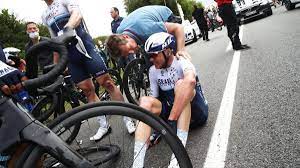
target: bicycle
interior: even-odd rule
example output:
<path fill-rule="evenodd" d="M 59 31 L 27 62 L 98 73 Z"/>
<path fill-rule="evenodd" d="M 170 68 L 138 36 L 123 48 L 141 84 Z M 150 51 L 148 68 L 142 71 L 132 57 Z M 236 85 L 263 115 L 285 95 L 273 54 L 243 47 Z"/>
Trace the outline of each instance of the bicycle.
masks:
<path fill-rule="evenodd" d="M 42 97 L 37 103 L 34 107 L 31 113 L 35 118 L 41 122 L 45 122 L 49 117 L 53 115 L 52 119 L 65 112 L 71 109 L 79 106 L 82 104 L 87 104 L 88 102 L 87 98 L 81 90 L 77 88 L 72 80 L 70 75 L 61 75 L 54 83 L 44 88 L 38 89 L 38 93 L 39 97 Z M 98 82 L 94 79 L 93 81 L 95 86 L 95 90 L 97 95 L 101 101 L 105 101 L 110 100 L 110 96 L 108 92 L 103 88 L 99 86 Z M 115 83 L 119 87 L 121 92 L 124 90 L 121 84 L 122 80 L 120 76 L 116 70 L 112 69 L 108 69 L 108 72 Z M 44 68 L 44 73 L 49 72 L 55 65 L 49 65 Z"/>
<path fill-rule="evenodd" d="M 90 148 L 81 147 L 76 151 L 72 147 L 67 144 L 54 133 L 55 132 L 63 138 L 65 133 L 71 128 L 78 123 L 100 115 L 114 115 L 127 116 L 136 119 L 149 125 L 156 130 L 162 133 L 163 138 L 177 159 L 181 168 L 190 168 L 192 165 L 187 153 L 180 141 L 170 127 L 159 118 L 151 113 L 135 105 L 118 102 L 105 102 L 93 103 L 81 106 L 71 110 L 67 113 L 62 114 L 51 123 L 48 128 L 25 112 L 23 112 L 13 103 L 9 97 L 1 95 L 0 104 L 0 154 L 11 154 L 15 145 L 25 142 L 31 145 L 22 154 L 18 161 L 17 167 L 31 168 L 35 166 L 36 162 L 42 158 L 44 164 L 50 163 L 50 167 L 55 167 L 63 165 L 67 167 L 84 168 L 96 167 L 101 166 L 117 156 L 122 157 L 125 152 L 125 145 L 120 156 L 120 146 L 111 143 L 105 146 L 97 146 Z M 67 33 L 60 37 L 51 41 L 42 42 L 30 49 L 30 55 L 34 56 L 41 50 L 46 48 L 57 51 L 61 55 L 61 59 L 55 68 L 45 75 L 38 78 L 23 82 L 23 86 L 26 88 L 40 87 L 55 78 L 65 69 L 67 62 L 67 51 L 65 45 L 55 42 L 61 39 L 69 39 L 74 36 Z M 91 159 L 87 154 L 92 151 L 94 152 L 105 151 L 104 155 L 100 157 L 97 152 L 97 159 Z M 125 160 L 121 161 L 112 161 L 112 165 L 119 163 L 125 167 Z M 75 144 L 81 144 L 76 139 Z M 126 157 L 126 160 L 134 158 Z M 53 128 L 52 132 L 49 128 Z M 130 167 L 130 163 L 126 166 Z"/>
<path fill-rule="evenodd" d="M 148 96 L 150 91 L 150 85 L 149 76 L 148 72 L 151 65 L 151 64 L 145 52 L 141 51 L 141 52 L 137 57 L 137 58 L 131 61 L 125 68 L 123 78 L 123 82 L 124 92 L 126 96 L 126 97 L 129 102 L 137 105 L 139 100 L 142 96 Z"/>

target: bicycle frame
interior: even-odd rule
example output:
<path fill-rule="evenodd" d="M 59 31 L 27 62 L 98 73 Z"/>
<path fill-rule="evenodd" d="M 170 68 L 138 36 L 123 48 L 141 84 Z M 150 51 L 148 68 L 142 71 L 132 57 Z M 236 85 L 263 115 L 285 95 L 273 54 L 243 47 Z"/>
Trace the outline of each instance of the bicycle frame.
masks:
<path fill-rule="evenodd" d="M 57 158 L 65 157 L 69 164 L 82 163 L 82 165 L 78 165 L 78 167 L 93 167 L 83 157 L 78 154 L 48 128 L 38 121 L 33 118 L 27 113 L 22 111 L 14 105 L 11 99 L 5 97 L 1 99 L 0 106 L 0 143 L 0 153 L 10 154 L 14 151 L 11 150 L 18 144 L 25 142 L 32 142 L 40 146 L 53 156 Z"/>
<path fill-rule="evenodd" d="M 0 154 L 11 154 L 15 151 L 12 149 L 19 144 L 24 142 L 34 144 L 43 148 L 47 154 L 48 153 L 58 159 L 62 160 L 61 163 L 68 165 L 72 165 L 72 167 L 85 168 L 93 167 L 93 165 L 75 151 L 70 148 L 67 144 L 48 128 L 38 121 L 33 118 L 27 113 L 22 111 L 14 104 L 10 98 L 2 96 L 0 92 Z M 55 68 L 48 73 L 38 78 L 29 80 L 22 82 L 24 89 L 36 88 L 45 85 L 59 75 L 65 68 L 68 60 L 66 47 L 63 45 L 69 42 L 75 38 L 74 31 L 71 29 L 66 29 L 66 33 L 62 36 L 58 37 L 52 41 L 45 41 L 38 44 L 32 47 L 27 54 L 31 56 L 35 56 L 43 50 L 48 49 L 56 51 L 60 54 L 61 58 L 59 62 Z"/>

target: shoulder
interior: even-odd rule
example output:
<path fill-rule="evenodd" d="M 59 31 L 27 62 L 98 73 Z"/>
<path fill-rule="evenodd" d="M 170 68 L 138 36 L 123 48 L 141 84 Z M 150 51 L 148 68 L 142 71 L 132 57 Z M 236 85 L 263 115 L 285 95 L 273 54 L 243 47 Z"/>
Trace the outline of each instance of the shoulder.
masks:
<path fill-rule="evenodd" d="M 25 45 L 25 51 L 26 53 L 28 49 L 32 46 L 32 42 L 30 41 L 28 41 Z"/>
<path fill-rule="evenodd" d="M 175 60 L 180 64 L 189 64 L 193 65 L 191 61 L 188 59 L 179 57 L 181 58 L 177 59 L 173 59 Z"/>
<path fill-rule="evenodd" d="M 154 65 L 152 65 L 149 69 L 149 73 L 153 73 L 151 74 L 155 73 L 156 69 Z"/>
<path fill-rule="evenodd" d="M 153 79 L 153 77 L 156 78 L 160 73 L 161 69 L 156 69 L 154 65 L 152 65 L 149 69 L 149 76 L 152 76 Z"/>
<path fill-rule="evenodd" d="M 180 65 L 180 69 L 181 67 L 183 71 L 189 70 L 193 70 L 195 73 L 195 67 L 191 61 L 187 59 L 183 58 L 179 58 L 181 59 L 177 60 L 177 64 Z"/>

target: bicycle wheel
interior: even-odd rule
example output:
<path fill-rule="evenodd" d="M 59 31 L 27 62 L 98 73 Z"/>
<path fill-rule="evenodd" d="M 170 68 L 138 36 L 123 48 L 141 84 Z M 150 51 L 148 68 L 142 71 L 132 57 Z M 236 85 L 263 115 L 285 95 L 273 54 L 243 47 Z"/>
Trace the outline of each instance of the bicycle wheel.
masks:
<path fill-rule="evenodd" d="M 57 105 L 57 97 L 52 95 L 46 95 L 48 96 L 44 97 L 40 100 L 38 102 L 34 107 L 31 113 L 32 113 L 33 117 L 34 117 L 38 120 L 43 123 L 44 122 L 53 114 Z"/>
<path fill-rule="evenodd" d="M 148 69 L 143 59 L 139 57 L 139 59 L 132 60 L 126 67 L 124 72 L 123 79 L 124 92 L 128 101 L 134 104 L 138 104 L 139 99 L 140 97 L 149 95 L 150 89 L 150 83 L 148 73 Z"/>
<path fill-rule="evenodd" d="M 191 168 L 192 166 L 191 162 L 187 153 L 180 141 L 167 124 L 161 119 L 147 111 L 135 105 L 118 102 L 101 102 L 97 103 L 89 104 L 74 109 L 68 113 L 66 113 L 57 118 L 49 127 L 63 139 L 65 135 L 69 133 L 68 129 L 79 122 L 86 121 L 82 123 L 81 129 L 76 139 L 70 146 L 77 151 L 88 160 L 98 167 L 131 167 L 134 159 L 133 154 L 134 142 L 134 138 L 128 134 L 125 126 L 122 120 L 123 116 L 127 116 L 137 120 L 137 124 L 143 122 L 149 125 L 153 129 L 161 133 L 162 135 L 162 141 L 157 145 L 151 148 L 151 150 L 146 153 L 145 163 L 145 167 L 167 167 L 171 157 L 171 154 L 174 153 L 181 168 Z M 96 142 L 87 140 L 87 138 L 95 132 L 98 128 L 95 117 L 98 116 L 106 116 L 106 118 L 110 123 L 113 131 L 100 141 Z M 46 152 L 37 147 L 28 158 L 27 162 L 34 162 L 40 158 Z M 56 166 L 61 164 L 55 158 L 47 157 L 46 160 L 51 160 Z M 98 153 L 88 155 L 90 148 L 97 149 Z M 101 147 L 108 146 L 109 151 L 101 151 Z M 121 153 L 115 153 L 119 147 Z M 87 150 L 88 152 L 82 153 L 80 152 Z M 147 141 L 146 143 L 143 145 L 147 145 Z"/>

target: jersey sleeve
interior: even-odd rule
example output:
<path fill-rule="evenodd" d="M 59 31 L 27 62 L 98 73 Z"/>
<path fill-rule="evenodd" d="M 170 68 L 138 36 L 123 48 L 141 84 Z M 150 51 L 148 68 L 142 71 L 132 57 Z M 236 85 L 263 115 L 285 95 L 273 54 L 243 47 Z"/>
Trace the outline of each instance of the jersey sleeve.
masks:
<path fill-rule="evenodd" d="M 188 71 L 190 70 L 194 72 L 195 76 L 196 74 L 195 66 L 191 63 L 191 61 L 190 60 L 183 58 L 181 58 L 180 61 L 180 67 L 182 68 L 183 74 Z"/>
<path fill-rule="evenodd" d="M 149 69 L 149 73 L 150 87 L 150 94 L 148 94 L 152 97 L 156 97 L 155 98 L 159 97 L 159 87 L 157 81 L 157 77 L 155 73 L 155 69 L 156 68 L 152 67 Z"/>

